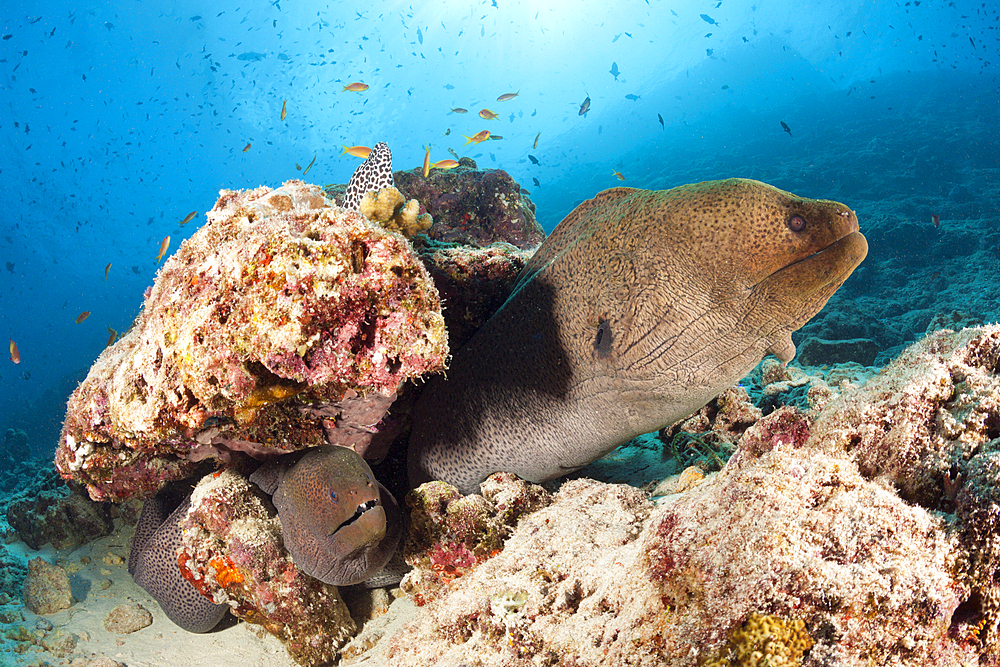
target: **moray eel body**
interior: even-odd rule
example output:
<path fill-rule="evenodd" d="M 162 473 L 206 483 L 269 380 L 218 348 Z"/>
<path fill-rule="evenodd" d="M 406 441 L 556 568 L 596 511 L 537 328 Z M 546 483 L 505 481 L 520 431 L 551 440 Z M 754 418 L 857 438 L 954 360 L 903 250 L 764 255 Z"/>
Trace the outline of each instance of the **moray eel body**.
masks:
<path fill-rule="evenodd" d="M 210 631 L 221 621 L 229 607 L 225 604 L 215 604 L 199 593 L 195 587 L 182 576 L 178 564 L 178 552 L 181 546 L 181 531 L 180 522 L 190 507 L 189 497 L 174 509 L 174 505 L 166 494 L 162 493 L 145 501 L 134 534 L 128 562 L 128 570 L 138 585 L 149 593 L 160 606 L 170 620 L 180 627 L 194 633 L 202 633 Z"/>
<path fill-rule="evenodd" d="M 413 487 L 432 478 L 449 482 L 465 493 L 478 493 L 480 481 L 495 471 L 507 471 L 533 482 L 543 482 L 582 467 L 638 435 L 664 427 L 696 411 L 747 374 L 768 353 L 788 362 L 796 351 L 789 335 L 814 316 L 868 253 L 854 213 L 841 203 L 801 198 L 754 180 L 728 179 L 658 191 L 618 188 L 603 191 L 571 212 L 546 239 L 523 270 L 509 299 L 454 357 L 446 376 L 433 377 L 416 404 L 408 454 L 409 481 Z"/>
<path fill-rule="evenodd" d="M 326 583 L 341 586 L 358 584 L 376 575 L 387 563 L 397 547 L 401 532 L 401 514 L 394 498 L 375 478 L 366 462 L 353 450 L 338 446 L 321 446 L 264 464 L 249 479 L 270 495 L 279 515 L 285 547 L 303 572 Z"/>

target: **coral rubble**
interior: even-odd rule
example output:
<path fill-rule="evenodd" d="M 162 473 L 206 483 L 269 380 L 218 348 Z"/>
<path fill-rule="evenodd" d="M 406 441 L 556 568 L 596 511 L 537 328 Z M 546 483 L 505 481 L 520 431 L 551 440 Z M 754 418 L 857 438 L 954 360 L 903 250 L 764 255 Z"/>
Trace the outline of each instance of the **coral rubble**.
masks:
<path fill-rule="evenodd" d="M 278 189 L 223 190 L 207 221 L 164 265 L 135 325 L 119 342 L 105 350 L 71 398 L 55 461 L 61 475 L 84 483 L 95 500 L 148 496 L 166 481 L 190 475 L 198 460 L 240 449 L 262 458 L 329 442 L 358 446 L 370 440 L 399 385 L 407 379 L 443 369 L 448 346 L 438 295 L 426 271 L 405 239 L 372 223 L 358 213 L 331 207 L 318 187 L 291 180 Z"/>

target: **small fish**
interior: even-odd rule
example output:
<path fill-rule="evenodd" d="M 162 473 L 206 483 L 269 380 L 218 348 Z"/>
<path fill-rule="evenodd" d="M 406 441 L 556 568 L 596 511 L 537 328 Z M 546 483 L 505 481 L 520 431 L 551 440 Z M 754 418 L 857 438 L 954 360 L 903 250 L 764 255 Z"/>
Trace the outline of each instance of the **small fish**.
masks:
<path fill-rule="evenodd" d="M 519 95 L 519 91 L 514 93 L 507 93 L 500 95 L 497 99 L 497 101 L 508 101 L 513 99 Z"/>
<path fill-rule="evenodd" d="M 632 101 L 636 101 L 640 99 L 642 97 L 641 96 L 633 94 L 626 94 L 625 98 Z"/>
<path fill-rule="evenodd" d="M 303 176 L 307 174 L 310 169 L 314 164 L 316 160 L 318 153 L 314 153 L 314 156 L 310 162 L 307 166 L 303 171 Z"/>
<path fill-rule="evenodd" d="M 108 325 L 109 337 L 105 347 L 111 346 L 117 338 L 118 332 L 109 326 Z"/>
<path fill-rule="evenodd" d="M 159 253 L 156 258 L 156 263 L 158 264 L 166 253 L 169 247 L 170 243 L 170 237 L 168 234 L 162 241 L 159 249 Z"/>
<path fill-rule="evenodd" d="M 783 121 L 779 121 L 784 131 L 788 133 L 792 137 L 792 133 L 789 126 Z"/>
<path fill-rule="evenodd" d="M 478 116 L 486 120 L 490 120 L 499 119 L 499 116 L 494 112 L 488 109 L 483 109 L 478 112 Z"/>
<path fill-rule="evenodd" d="M 189 222 L 197 215 L 197 211 L 192 211 L 183 219 L 178 224 L 182 226 Z"/>
<path fill-rule="evenodd" d="M 462 114 L 468 113 L 468 110 L 463 108 L 455 108 L 451 109 L 452 114 L 453 113 Z"/>
<path fill-rule="evenodd" d="M 503 136 L 499 135 L 491 134 L 489 138 L 491 140 L 503 140 Z"/>
<path fill-rule="evenodd" d="M 712 25 L 718 25 L 718 24 L 714 19 L 709 16 L 705 14 L 700 14 L 700 17 L 706 22 Z"/>
<path fill-rule="evenodd" d="M 578 115 L 583 116 L 590 110 L 591 103 L 591 99 L 588 95 L 582 103 L 581 103 Z"/>
<path fill-rule="evenodd" d="M 448 150 L 449 154 L 451 154 L 455 160 L 459 160 L 459 156 L 456 151 L 452 148 L 449 147 L 447 150 Z"/>
<path fill-rule="evenodd" d="M 528 157 L 530 161 L 534 164 L 539 164 L 539 163 L 538 159 L 534 156 L 528 153 Z"/>
<path fill-rule="evenodd" d="M 431 168 L 448 170 L 459 166 L 459 161 L 450 159 L 445 159 L 432 164 Z"/>
<path fill-rule="evenodd" d="M 298 163 L 295 163 L 295 167 L 297 171 L 301 171 L 302 168 L 301 167 Z"/>
<path fill-rule="evenodd" d="M 658 120 L 661 125 L 661 129 L 665 129 L 664 121 L 663 120 L 662 116 L 659 114 L 657 114 Z"/>
<path fill-rule="evenodd" d="M 623 181 L 625 180 L 624 176 L 618 171 L 617 170 L 613 170 L 613 174 L 619 179 L 617 180 Z"/>
<path fill-rule="evenodd" d="M 462 135 L 468 140 L 464 145 L 468 145 L 470 143 L 480 143 L 490 138 L 490 132 L 487 130 L 483 130 L 470 137 L 466 135 Z"/>
<path fill-rule="evenodd" d="M 721 90 L 727 90 L 731 87 L 727 84 L 724 84 L 721 88 Z"/>
<path fill-rule="evenodd" d="M 451 128 L 448 128 L 443 134 L 443 136 L 449 136 L 451 132 Z"/>
<path fill-rule="evenodd" d="M 369 89 L 368 85 L 361 82 L 354 82 L 347 85 L 343 88 L 342 92 L 346 91 L 355 92 L 363 92 Z"/>
<path fill-rule="evenodd" d="M 430 169 L 430 160 L 429 156 L 430 152 L 430 145 L 425 145 L 425 154 L 424 158 L 422 171 L 424 179 L 428 177 Z"/>
<path fill-rule="evenodd" d="M 347 154 L 359 158 L 365 159 L 369 156 L 371 149 L 365 146 L 353 146 L 349 147 L 345 145 L 341 145 L 344 149 L 341 155 Z"/>
<path fill-rule="evenodd" d="M 82 311 L 75 319 L 75 323 L 79 324 L 85 321 L 90 315 L 90 311 Z"/>
<path fill-rule="evenodd" d="M 932 214 L 932 223 L 935 228 L 940 228 L 940 218 L 938 214 Z"/>
<path fill-rule="evenodd" d="M 283 121 L 285 120 L 287 113 L 287 99 L 284 99 L 280 115 L 280 120 Z"/>
<path fill-rule="evenodd" d="M 537 149 L 538 144 L 540 135 L 540 131 L 536 136 L 533 143 L 533 149 Z"/>
<path fill-rule="evenodd" d="M 540 183 L 537 178 L 532 178 L 533 182 L 536 187 L 540 187 Z"/>
<path fill-rule="evenodd" d="M 104 272 L 105 280 L 107 281 L 108 276 L 111 266 L 112 268 L 112 263 L 109 262 L 106 266 Z"/>
<path fill-rule="evenodd" d="M 252 144 L 249 141 L 248 143 L 242 150 L 243 153 L 245 153 L 250 150 Z"/>
<path fill-rule="evenodd" d="M 608 72 L 611 73 L 617 82 L 617 80 L 620 72 L 619 70 L 616 62 L 613 62 L 612 65 L 611 70 Z"/>
<path fill-rule="evenodd" d="M 10 353 L 10 357 L 11 361 L 15 364 L 19 364 L 21 360 L 21 357 L 17 346 L 14 340 L 11 338 L 9 347 Z"/>

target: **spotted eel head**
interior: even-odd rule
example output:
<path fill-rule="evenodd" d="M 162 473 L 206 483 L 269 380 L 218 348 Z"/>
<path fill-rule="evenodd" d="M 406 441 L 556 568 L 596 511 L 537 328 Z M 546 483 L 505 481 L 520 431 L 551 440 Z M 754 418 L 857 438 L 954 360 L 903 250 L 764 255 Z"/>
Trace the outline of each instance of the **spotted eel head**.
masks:
<path fill-rule="evenodd" d="M 366 160 L 359 166 L 350 179 L 346 189 L 342 206 L 344 209 L 357 210 L 361 200 L 368 191 L 377 191 L 390 186 L 394 186 L 391 151 L 385 142 L 378 142 Z"/>

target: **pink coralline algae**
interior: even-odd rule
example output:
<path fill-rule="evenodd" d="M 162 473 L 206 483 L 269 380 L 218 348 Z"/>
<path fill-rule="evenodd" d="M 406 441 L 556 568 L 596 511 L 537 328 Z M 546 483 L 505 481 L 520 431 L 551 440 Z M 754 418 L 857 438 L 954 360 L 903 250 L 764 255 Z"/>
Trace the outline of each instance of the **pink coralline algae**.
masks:
<path fill-rule="evenodd" d="M 183 574 L 204 595 L 218 604 L 228 603 L 235 614 L 247 622 L 259 624 L 282 641 L 292 658 L 299 664 L 308 666 L 329 664 L 337 657 L 337 651 L 356 633 L 356 626 L 336 587 L 306 575 L 295 565 L 282 543 L 280 522 L 273 507 L 263 494 L 236 470 L 231 468 L 202 479 L 192 494 L 190 510 L 182 521 L 183 545 L 178 560 Z"/>
<path fill-rule="evenodd" d="M 151 494 L 166 481 L 189 475 L 198 460 L 239 450 L 264 458 L 328 442 L 363 447 L 375 432 L 399 385 L 407 379 L 443 369 L 448 347 L 438 293 L 407 240 L 370 222 L 358 213 L 331 207 L 318 187 L 291 180 L 278 190 L 223 191 L 206 224 L 165 263 L 135 325 L 119 342 L 104 351 L 70 399 L 55 466 L 64 477 L 84 483 L 95 500 L 117 500 Z"/>
<path fill-rule="evenodd" d="M 1000 663 L 1000 586 L 995 577 L 1000 563 L 1000 326 L 932 333 L 862 386 L 843 385 L 813 412 L 782 408 L 760 419 L 739 438 L 737 451 L 722 470 L 685 491 L 650 502 L 639 489 L 582 479 L 565 482 L 549 506 L 523 517 L 498 553 L 462 576 L 461 586 L 448 589 L 424 607 L 420 617 L 388 641 L 388 664 L 412 666 L 469 662 L 487 667 L 530 664 L 584 664 L 648 666 L 839 665 L 957 666 Z"/>

